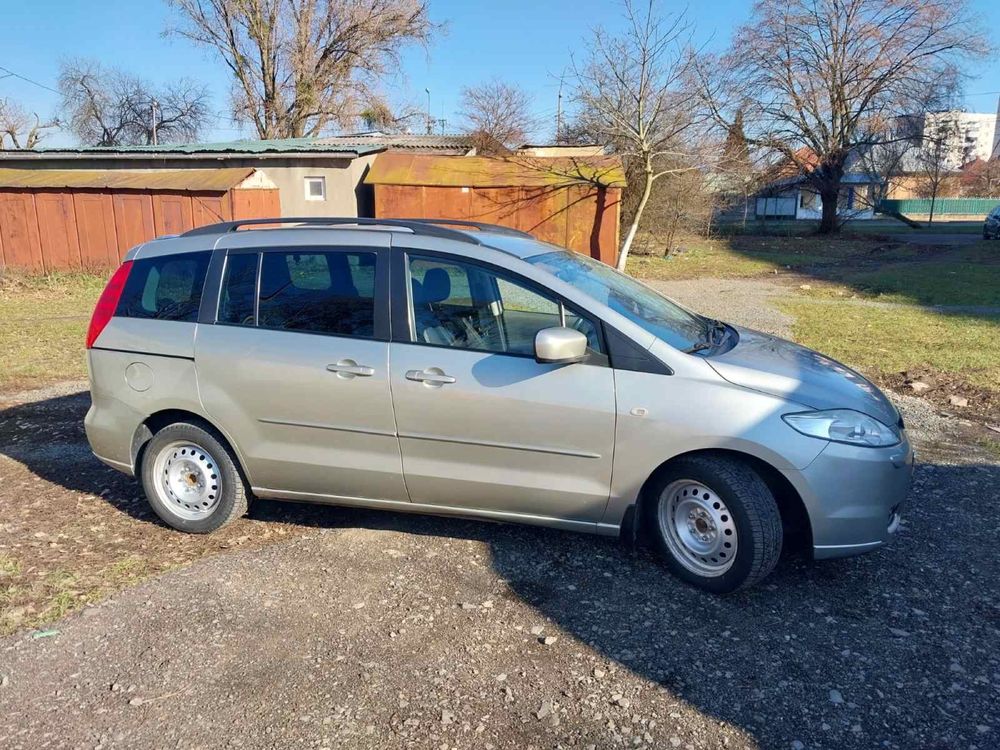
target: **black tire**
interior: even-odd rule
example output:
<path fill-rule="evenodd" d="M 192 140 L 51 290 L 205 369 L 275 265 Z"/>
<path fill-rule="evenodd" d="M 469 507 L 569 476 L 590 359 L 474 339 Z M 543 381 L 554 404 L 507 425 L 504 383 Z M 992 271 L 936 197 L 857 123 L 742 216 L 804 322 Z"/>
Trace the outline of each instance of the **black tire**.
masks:
<path fill-rule="evenodd" d="M 157 516 L 171 527 L 184 532 L 203 534 L 213 532 L 247 513 L 249 502 L 246 484 L 234 456 L 217 434 L 204 427 L 189 423 L 178 422 L 169 425 L 156 432 L 143 449 L 141 468 L 141 478 L 146 497 Z M 205 464 L 212 473 L 207 480 L 215 483 L 205 492 L 214 492 L 211 500 L 213 504 L 203 517 L 186 518 L 179 515 L 180 507 L 176 512 L 169 504 L 166 491 L 160 493 L 154 483 L 154 473 L 158 457 L 172 446 L 180 443 L 189 444 L 203 449 L 202 459 L 209 456 Z"/>
<path fill-rule="evenodd" d="M 680 459 L 669 465 L 653 482 L 644 501 L 644 522 L 655 547 L 672 573 L 681 579 L 702 589 L 718 594 L 730 593 L 754 585 L 766 577 L 776 565 L 781 552 L 783 537 L 781 517 L 774 497 L 764 481 L 749 465 L 736 459 L 718 456 L 694 456 Z M 735 557 L 726 571 L 716 576 L 701 575 L 687 567 L 673 552 L 665 535 L 669 533 L 661 523 L 661 506 L 670 501 L 663 491 L 684 481 L 698 482 L 717 494 L 731 514 L 738 541 Z"/>

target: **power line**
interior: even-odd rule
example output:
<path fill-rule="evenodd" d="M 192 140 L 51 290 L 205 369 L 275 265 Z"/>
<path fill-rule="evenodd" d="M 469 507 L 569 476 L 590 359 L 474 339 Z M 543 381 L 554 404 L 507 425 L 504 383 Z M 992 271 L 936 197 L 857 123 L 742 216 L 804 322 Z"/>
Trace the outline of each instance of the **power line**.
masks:
<path fill-rule="evenodd" d="M 4 71 L 8 76 L 12 76 L 26 82 L 51 92 L 57 94 L 61 94 L 61 92 L 46 85 L 22 75 L 0 65 L 0 71 Z"/>

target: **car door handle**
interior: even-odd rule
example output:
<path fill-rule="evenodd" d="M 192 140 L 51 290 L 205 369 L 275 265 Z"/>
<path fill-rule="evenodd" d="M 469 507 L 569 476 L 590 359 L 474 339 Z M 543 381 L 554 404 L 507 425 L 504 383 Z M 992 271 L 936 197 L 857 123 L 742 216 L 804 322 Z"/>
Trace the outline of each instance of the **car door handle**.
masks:
<path fill-rule="evenodd" d="M 439 385 L 455 383 L 456 378 L 435 370 L 438 368 L 433 368 L 426 370 L 410 370 L 406 372 L 405 377 L 409 380 L 425 383 L 431 385 Z"/>
<path fill-rule="evenodd" d="M 335 364 L 329 364 L 325 367 L 328 371 L 336 373 L 339 376 L 345 378 L 352 378 L 356 376 L 367 377 L 374 375 L 374 370 L 372 367 L 358 364 L 352 360 L 344 359 Z"/>

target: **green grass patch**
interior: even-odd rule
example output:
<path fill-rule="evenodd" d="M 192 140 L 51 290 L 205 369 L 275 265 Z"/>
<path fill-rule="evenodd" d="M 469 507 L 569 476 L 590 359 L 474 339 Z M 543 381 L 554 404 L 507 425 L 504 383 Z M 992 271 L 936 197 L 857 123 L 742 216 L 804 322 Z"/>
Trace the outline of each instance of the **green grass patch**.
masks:
<path fill-rule="evenodd" d="M 5 577 L 12 577 L 20 574 L 22 566 L 18 560 L 8 555 L 0 555 L 0 578 Z"/>
<path fill-rule="evenodd" d="M 886 301 L 909 304 L 934 305 L 1000 306 L 1000 247 L 992 243 L 982 242 L 973 245 L 948 249 L 901 260 L 887 256 L 878 256 L 885 263 L 871 263 L 828 267 L 815 273 L 818 280 L 831 281 L 832 285 L 818 286 L 813 294 L 842 296 L 853 293 Z"/>
<path fill-rule="evenodd" d="M 863 235 L 886 236 L 905 234 L 916 236 L 925 236 L 937 234 L 964 234 L 981 235 L 984 221 L 949 221 L 940 217 L 930 224 L 923 220 L 921 228 L 914 228 L 901 221 L 887 217 L 874 220 L 859 220 L 847 222 L 841 229 L 842 235 Z M 726 236 L 745 235 L 768 235 L 778 237 L 805 237 L 816 234 L 819 226 L 819 220 L 773 220 L 763 221 L 751 219 L 745 223 L 737 221 L 720 223 L 715 226 L 715 230 L 718 234 Z"/>
<path fill-rule="evenodd" d="M 1000 461 L 1000 438 L 996 438 L 987 436 L 987 437 L 980 438 L 979 442 L 981 446 L 997 460 Z"/>
<path fill-rule="evenodd" d="M 921 264 L 890 266 L 874 271 L 844 274 L 842 281 L 862 292 L 887 301 L 914 303 L 922 305 L 965 305 L 1000 306 L 1000 264 L 981 266 L 943 262 L 930 262 Z"/>
<path fill-rule="evenodd" d="M 1000 317 L 965 315 L 947 315 L 911 306 L 886 309 L 876 309 L 865 305 L 793 298 L 779 302 L 780 309 L 794 317 L 793 334 L 797 341 L 868 372 L 885 375 L 925 367 L 959 376 L 970 383 L 993 392 L 1000 392 Z"/>
<path fill-rule="evenodd" d="M 639 278 L 666 280 L 711 277 L 750 278 L 808 269 L 812 271 L 874 260 L 888 262 L 918 258 L 922 251 L 907 245 L 886 246 L 870 238 L 775 237 L 771 236 L 734 236 L 720 239 L 694 239 L 682 244 L 683 250 L 666 257 L 659 255 L 630 255 L 627 272 Z"/>
<path fill-rule="evenodd" d="M 8 274 L 0 278 L 0 319 L 5 323 L 0 329 L 0 354 L 5 364 L 0 370 L 0 388 L 29 388 L 64 379 L 83 377 L 86 373 L 84 342 L 90 315 L 106 281 L 106 276 L 89 274 L 56 274 L 41 276 L 19 276 Z"/>

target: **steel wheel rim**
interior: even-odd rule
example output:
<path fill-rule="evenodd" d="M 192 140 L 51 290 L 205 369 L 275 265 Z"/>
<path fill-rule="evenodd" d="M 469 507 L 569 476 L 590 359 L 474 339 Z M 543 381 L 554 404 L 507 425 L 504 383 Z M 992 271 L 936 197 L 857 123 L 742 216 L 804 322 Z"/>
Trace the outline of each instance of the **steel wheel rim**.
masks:
<path fill-rule="evenodd" d="M 658 518 L 661 533 L 673 557 L 688 570 L 700 576 L 709 577 L 720 577 L 732 567 L 738 550 L 738 534 L 732 513 L 718 494 L 702 483 L 692 480 L 678 480 L 669 484 L 660 495 Z"/>
<path fill-rule="evenodd" d="M 170 513 L 184 520 L 195 521 L 206 518 L 213 513 L 220 500 L 222 486 L 218 463 L 213 455 L 203 447 L 189 441 L 175 441 L 162 448 L 156 458 L 153 469 L 154 487 L 158 498 Z"/>

